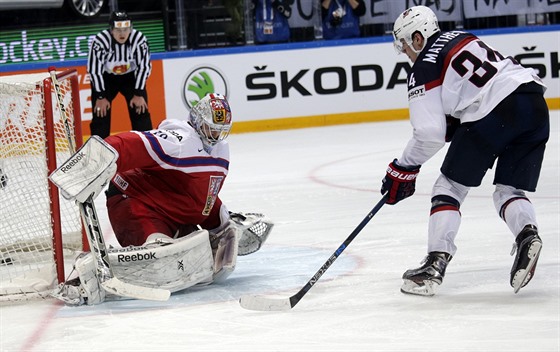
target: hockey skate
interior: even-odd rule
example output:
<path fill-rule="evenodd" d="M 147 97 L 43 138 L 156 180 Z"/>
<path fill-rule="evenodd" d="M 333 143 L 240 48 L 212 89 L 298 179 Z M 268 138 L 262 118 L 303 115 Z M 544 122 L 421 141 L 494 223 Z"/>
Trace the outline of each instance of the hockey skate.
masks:
<path fill-rule="evenodd" d="M 514 263 L 511 270 L 510 283 L 516 293 L 523 287 L 527 285 L 533 277 L 536 266 L 542 247 L 542 241 L 538 235 L 537 228 L 532 225 L 527 225 L 518 235 L 511 251 L 511 255 L 515 255 Z"/>
<path fill-rule="evenodd" d="M 435 287 L 442 283 L 445 273 L 446 268 L 452 257 L 450 254 L 442 252 L 430 252 L 423 262 L 420 268 L 407 270 L 402 277 L 404 282 L 401 288 L 401 292 L 409 294 L 428 296 L 433 296 L 435 293 Z"/>

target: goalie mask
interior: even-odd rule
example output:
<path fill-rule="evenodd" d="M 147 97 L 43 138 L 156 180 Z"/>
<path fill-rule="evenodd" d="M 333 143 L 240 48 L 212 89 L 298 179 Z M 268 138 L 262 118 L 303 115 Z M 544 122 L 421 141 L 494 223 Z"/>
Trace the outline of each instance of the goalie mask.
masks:
<path fill-rule="evenodd" d="M 202 141 L 206 146 L 211 147 L 215 145 L 219 142 L 227 138 L 231 129 L 232 121 L 232 116 L 230 107 L 228 102 L 223 95 L 216 93 L 211 93 L 202 98 L 191 110 L 189 118 L 191 124 L 199 135 Z"/>
<path fill-rule="evenodd" d="M 394 24 L 393 30 L 394 44 L 395 49 L 399 54 L 403 52 L 403 40 L 414 52 L 419 53 L 423 50 L 429 37 L 440 31 L 437 18 L 433 11 L 429 8 L 425 6 L 414 6 L 404 11 L 397 19 Z M 419 32 L 425 39 L 423 47 L 417 50 L 413 47 L 413 34 Z"/>

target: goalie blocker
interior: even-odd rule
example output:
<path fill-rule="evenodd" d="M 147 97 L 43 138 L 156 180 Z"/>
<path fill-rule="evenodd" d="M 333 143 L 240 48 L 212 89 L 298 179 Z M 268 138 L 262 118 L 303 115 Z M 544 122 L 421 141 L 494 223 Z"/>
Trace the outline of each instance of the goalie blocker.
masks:
<path fill-rule="evenodd" d="M 83 204 L 91 195 L 94 200 L 115 174 L 117 169 L 116 162 L 118 154 L 110 145 L 106 143 L 98 136 L 91 136 L 76 153 L 50 175 L 49 178 L 61 191 L 61 193 L 65 199 L 78 201 Z"/>

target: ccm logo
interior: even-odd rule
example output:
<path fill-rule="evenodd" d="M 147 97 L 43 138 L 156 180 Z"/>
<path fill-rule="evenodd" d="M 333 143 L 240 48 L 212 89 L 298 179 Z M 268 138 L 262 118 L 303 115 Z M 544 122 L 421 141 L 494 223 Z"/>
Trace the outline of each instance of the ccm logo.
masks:
<path fill-rule="evenodd" d="M 401 173 L 391 168 L 387 168 L 387 172 L 391 178 L 399 180 L 408 181 L 412 181 L 416 179 L 418 175 L 417 173 Z"/>
<path fill-rule="evenodd" d="M 144 260 L 157 259 L 154 252 L 148 252 L 150 253 L 140 254 L 130 254 L 132 255 L 119 254 L 117 258 L 118 258 L 118 262 L 129 262 L 140 261 Z"/>

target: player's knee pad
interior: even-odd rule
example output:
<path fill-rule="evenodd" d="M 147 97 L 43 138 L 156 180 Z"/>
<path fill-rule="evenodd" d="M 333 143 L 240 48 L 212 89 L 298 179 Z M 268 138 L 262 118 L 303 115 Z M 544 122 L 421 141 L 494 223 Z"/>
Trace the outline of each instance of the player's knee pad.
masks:
<path fill-rule="evenodd" d="M 431 198 L 431 215 L 437 212 L 446 210 L 459 211 L 460 205 L 459 201 L 454 198 L 450 196 L 444 195 L 437 195 Z"/>
<path fill-rule="evenodd" d="M 505 210 L 510 203 L 517 200 L 523 199 L 529 201 L 526 196 L 524 191 L 511 186 L 500 184 L 496 184 L 495 190 L 493 194 L 493 199 L 496 210 L 501 218 L 504 219 Z"/>
<path fill-rule="evenodd" d="M 438 178 L 435 183 L 433 187 L 432 193 L 432 197 L 441 196 L 447 196 L 453 199 L 459 203 L 458 207 L 462 204 L 468 193 L 470 188 L 452 180 L 442 174 Z"/>

